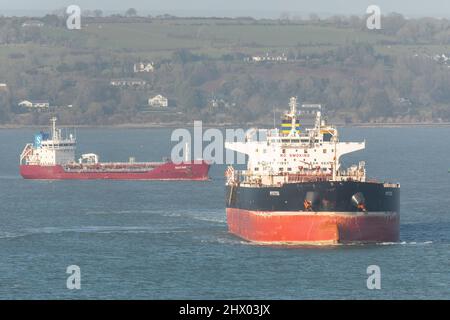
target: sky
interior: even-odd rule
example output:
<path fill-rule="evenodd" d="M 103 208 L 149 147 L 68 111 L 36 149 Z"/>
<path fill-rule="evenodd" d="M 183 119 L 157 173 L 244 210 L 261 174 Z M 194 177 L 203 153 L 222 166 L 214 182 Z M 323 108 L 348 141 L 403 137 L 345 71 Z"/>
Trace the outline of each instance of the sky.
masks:
<path fill-rule="evenodd" d="M 75 4 L 86 10 L 99 9 L 106 13 L 113 13 L 124 12 L 129 8 L 133 7 L 142 15 L 155 15 L 165 13 L 182 16 L 252 16 L 256 18 L 278 18 L 282 12 L 305 17 L 312 13 L 316 13 L 323 16 L 338 14 L 343 15 L 363 15 L 369 5 L 379 5 L 383 14 L 397 12 L 409 17 L 416 17 L 429 16 L 450 18 L 450 0 L 324 0 L 219 0 L 94 0 L 0 0 L 0 14 L 7 15 L 43 15 L 54 10 Z"/>

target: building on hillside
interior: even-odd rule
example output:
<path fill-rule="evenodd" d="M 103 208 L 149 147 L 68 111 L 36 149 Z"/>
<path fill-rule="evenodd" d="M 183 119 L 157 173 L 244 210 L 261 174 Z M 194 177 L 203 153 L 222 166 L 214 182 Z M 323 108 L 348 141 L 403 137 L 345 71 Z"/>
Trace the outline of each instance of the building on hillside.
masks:
<path fill-rule="evenodd" d="M 322 105 L 320 104 L 314 104 L 304 103 L 306 104 L 302 104 L 298 111 L 302 116 L 308 116 L 315 117 L 317 113 L 318 112 L 322 112 Z"/>
<path fill-rule="evenodd" d="M 249 58 L 244 59 L 247 61 L 260 62 L 267 62 L 265 61 L 272 62 L 284 62 L 288 61 L 288 59 L 286 55 L 284 53 L 280 55 L 270 55 L 267 53 L 266 55 L 256 56 L 252 56 Z"/>
<path fill-rule="evenodd" d="M 153 62 L 147 63 L 140 62 L 134 64 L 134 73 L 138 73 L 145 72 L 149 73 L 154 71 L 154 66 Z"/>
<path fill-rule="evenodd" d="M 148 105 L 151 107 L 168 107 L 169 104 L 168 99 L 169 98 L 162 96 L 160 94 L 148 99 Z"/>
<path fill-rule="evenodd" d="M 231 108 L 236 106 L 236 103 L 232 103 L 227 101 L 224 99 L 217 98 L 213 98 L 208 101 L 209 103 L 210 110 L 218 109 Z"/>
<path fill-rule="evenodd" d="M 24 100 L 18 103 L 19 108 L 20 107 L 22 107 L 30 109 L 48 109 L 50 106 L 48 101 L 42 100 L 32 100 L 34 101 L 28 100 Z"/>
<path fill-rule="evenodd" d="M 110 85 L 112 86 L 121 87 L 141 87 L 146 85 L 146 81 L 141 79 L 127 78 L 123 78 L 121 79 L 113 79 L 110 81 Z"/>
<path fill-rule="evenodd" d="M 0 83 L 0 91 L 5 91 L 9 88 L 8 87 L 6 83 Z"/>
<path fill-rule="evenodd" d="M 44 26 L 44 23 L 42 21 L 36 20 L 29 20 L 25 21 L 22 25 L 22 27 L 39 27 L 39 28 Z"/>

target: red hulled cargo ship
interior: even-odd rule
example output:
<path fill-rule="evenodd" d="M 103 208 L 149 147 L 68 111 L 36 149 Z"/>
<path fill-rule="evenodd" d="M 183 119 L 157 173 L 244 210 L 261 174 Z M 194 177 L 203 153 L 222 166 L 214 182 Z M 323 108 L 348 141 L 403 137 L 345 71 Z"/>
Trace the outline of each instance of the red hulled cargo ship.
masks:
<path fill-rule="evenodd" d="M 179 164 L 168 160 L 161 162 L 137 162 L 132 158 L 127 162 L 99 162 L 97 154 L 82 154 L 78 161 L 75 160 L 76 139 L 72 133 L 63 138 L 61 130 L 56 128 L 56 118 L 52 118 L 52 127 L 51 134 L 41 132 L 35 136 L 34 143 L 26 145 L 20 157 L 20 173 L 24 179 L 42 179 L 61 180 L 74 179 L 78 180 L 99 179 L 128 180 L 208 180 L 209 164 L 202 160 L 191 161 L 187 159 Z"/>
<path fill-rule="evenodd" d="M 255 140 L 249 135 L 244 142 L 234 142 L 226 143 L 226 148 L 248 155 L 247 170 L 239 171 L 230 166 L 227 170 L 227 188 L 226 203 L 227 221 L 230 232 L 246 240 L 264 244 L 321 244 L 395 242 L 399 240 L 400 202 L 400 185 L 375 181 L 366 179 L 365 164 L 361 162 L 346 169 L 341 169 L 340 156 L 365 148 L 365 142 L 340 142 L 337 129 L 326 124 L 321 117 L 320 106 L 316 105 L 314 126 L 301 131 L 297 115 L 297 98 L 291 98 L 290 111 L 285 114 L 280 129 L 266 130 L 259 130 Z"/>

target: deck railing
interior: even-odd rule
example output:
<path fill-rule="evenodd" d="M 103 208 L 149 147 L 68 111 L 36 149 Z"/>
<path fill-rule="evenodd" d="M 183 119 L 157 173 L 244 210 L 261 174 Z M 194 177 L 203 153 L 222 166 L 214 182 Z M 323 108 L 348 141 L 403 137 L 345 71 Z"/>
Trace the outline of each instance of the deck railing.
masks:
<path fill-rule="evenodd" d="M 237 170 L 229 169 L 226 174 L 228 178 L 227 184 L 231 185 L 242 184 L 246 184 L 258 186 L 269 185 L 278 185 L 286 183 L 332 181 L 355 181 L 366 182 L 365 171 L 342 171 L 333 178 L 332 173 L 320 173 L 316 171 L 295 173 L 286 173 L 259 175 L 254 172 L 250 172 L 246 170 Z M 369 182 L 375 182 L 374 180 Z"/>

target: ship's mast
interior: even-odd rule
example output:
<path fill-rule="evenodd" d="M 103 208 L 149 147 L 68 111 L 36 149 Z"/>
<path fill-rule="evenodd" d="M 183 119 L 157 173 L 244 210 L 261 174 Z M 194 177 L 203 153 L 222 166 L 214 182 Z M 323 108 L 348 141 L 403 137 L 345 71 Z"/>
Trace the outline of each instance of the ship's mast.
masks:
<path fill-rule="evenodd" d="M 315 124 L 316 130 L 320 130 L 322 122 L 321 115 L 321 111 L 317 111 L 316 113 L 316 117 Z"/>
<path fill-rule="evenodd" d="M 289 105 L 290 107 L 290 111 L 287 115 L 291 118 L 291 130 L 289 134 L 290 137 L 295 136 L 297 135 L 297 131 L 296 129 L 297 125 L 296 124 L 297 103 L 297 99 L 296 97 L 292 97 L 291 96 Z"/>

